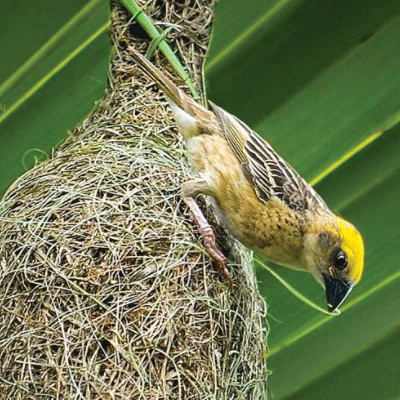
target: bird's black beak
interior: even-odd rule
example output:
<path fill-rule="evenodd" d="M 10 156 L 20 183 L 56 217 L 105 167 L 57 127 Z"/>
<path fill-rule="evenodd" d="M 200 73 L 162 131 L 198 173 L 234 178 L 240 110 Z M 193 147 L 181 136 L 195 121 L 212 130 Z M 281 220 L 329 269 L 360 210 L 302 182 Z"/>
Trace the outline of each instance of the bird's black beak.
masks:
<path fill-rule="evenodd" d="M 353 282 L 343 279 L 333 277 L 329 275 L 324 276 L 325 285 L 327 300 L 327 308 L 329 312 L 334 312 L 343 302 L 353 287 Z"/>

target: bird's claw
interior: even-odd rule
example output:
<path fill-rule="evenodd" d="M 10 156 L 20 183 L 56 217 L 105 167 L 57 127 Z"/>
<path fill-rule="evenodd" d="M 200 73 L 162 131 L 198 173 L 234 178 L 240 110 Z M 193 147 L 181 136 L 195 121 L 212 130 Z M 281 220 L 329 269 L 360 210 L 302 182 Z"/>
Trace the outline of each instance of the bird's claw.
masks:
<path fill-rule="evenodd" d="M 200 234 L 203 238 L 203 244 L 205 249 L 209 255 L 215 263 L 217 269 L 223 279 L 228 282 L 229 285 L 232 289 L 233 285 L 233 281 L 231 277 L 227 268 L 227 260 L 226 258 L 219 249 L 215 239 L 215 235 L 211 227 L 201 211 L 198 205 L 193 198 L 188 197 L 184 199 L 186 203 L 190 208 L 193 219 L 198 226 Z"/>
<path fill-rule="evenodd" d="M 231 288 L 233 288 L 233 281 L 227 268 L 227 260 L 226 258 L 219 249 L 215 239 L 215 235 L 211 227 L 209 227 L 204 229 L 200 229 L 200 232 L 203 238 L 203 243 L 204 247 L 210 256 L 214 261 L 218 271 L 222 278 L 228 283 Z"/>

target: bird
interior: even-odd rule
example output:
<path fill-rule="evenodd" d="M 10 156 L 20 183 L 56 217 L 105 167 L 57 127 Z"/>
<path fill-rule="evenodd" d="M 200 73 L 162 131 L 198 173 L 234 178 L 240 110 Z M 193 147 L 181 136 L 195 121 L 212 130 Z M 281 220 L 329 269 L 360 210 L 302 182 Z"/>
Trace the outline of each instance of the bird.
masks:
<path fill-rule="evenodd" d="M 177 86 L 159 69 L 134 48 L 131 56 L 140 68 L 165 94 L 173 112 L 178 128 L 184 139 L 194 175 L 182 184 L 182 197 L 190 208 L 203 238 L 203 245 L 215 263 L 223 278 L 232 286 L 233 282 L 227 267 L 227 260 L 216 244 L 214 233 L 195 200 L 201 194 L 209 197 L 223 226 L 238 240 L 261 257 L 283 266 L 311 273 L 325 289 L 328 312 L 334 312 L 339 308 L 352 289 L 360 280 L 364 264 L 364 248 L 362 236 L 352 224 L 332 212 L 326 203 L 308 183 L 273 149 L 269 143 L 238 118 L 209 101 L 210 110 L 198 103 Z"/>

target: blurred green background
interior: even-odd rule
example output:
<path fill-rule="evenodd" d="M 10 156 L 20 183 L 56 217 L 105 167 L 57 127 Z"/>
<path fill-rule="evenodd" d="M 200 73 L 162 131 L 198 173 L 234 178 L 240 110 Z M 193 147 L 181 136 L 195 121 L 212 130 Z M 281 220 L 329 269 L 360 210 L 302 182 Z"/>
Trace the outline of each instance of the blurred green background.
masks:
<path fill-rule="evenodd" d="M 83 1 L 39 0 L 32 2 L 18 0 L 2 4 L 0 16 L 0 138 L 1 142 L 0 155 L 0 193 L 2 194 L 17 177 L 36 162 L 44 157 L 42 151 L 48 154 L 53 146 L 66 137 L 68 131 L 72 130 L 91 110 L 104 92 L 106 83 L 111 44 L 108 34 L 109 2 L 102 0 Z"/>
<path fill-rule="evenodd" d="M 346 301 L 339 317 L 324 316 L 299 301 L 264 270 L 257 271 L 261 290 L 269 305 L 270 387 L 275 399 L 400 399 L 400 245 L 400 1 L 246 0 L 221 0 L 217 8 L 213 36 L 205 71 L 210 99 L 242 119 L 267 139 L 319 192 L 333 209 L 354 223 L 364 236 L 366 247 L 365 275 Z M 0 188 L 1 194 L 27 168 L 40 159 L 86 116 L 103 93 L 106 83 L 110 45 L 107 33 L 109 10 L 108 1 L 44 0 L 28 3 L 19 0 L 4 3 L 0 19 L 0 135 L 2 144 L 0 150 Z M 306 296 L 323 306 L 325 302 L 323 290 L 311 276 L 276 266 L 275 270 Z"/>

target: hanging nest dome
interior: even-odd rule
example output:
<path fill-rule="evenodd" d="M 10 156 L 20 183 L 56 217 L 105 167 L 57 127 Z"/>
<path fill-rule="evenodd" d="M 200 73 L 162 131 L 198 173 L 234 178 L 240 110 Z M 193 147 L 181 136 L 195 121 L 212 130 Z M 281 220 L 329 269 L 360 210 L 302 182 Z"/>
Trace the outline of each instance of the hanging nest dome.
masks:
<path fill-rule="evenodd" d="M 139 28 L 124 9 L 114 4 L 112 13 L 114 50 L 110 71 L 110 87 L 96 109 L 48 159 L 18 179 L 5 195 L 0 210 L 0 399 L 266 399 L 266 354 L 265 305 L 259 294 L 249 252 L 231 239 L 216 223 L 213 213 L 203 204 L 217 231 L 221 246 L 230 259 L 229 267 L 235 283 L 233 291 L 222 281 L 202 247 L 201 239 L 180 196 L 180 185 L 190 173 L 182 144 L 164 97 L 135 67 L 129 54 L 130 45 L 143 52 L 150 40 L 132 38 L 130 32 Z M 180 56 L 199 84 L 202 63 L 209 37 L 213 2 L 204 0 L 177 1 L 170 2 L 152 1 L 143 6 L 154 20 L 174 25 L 169 41 L 176 44 Z"/>

